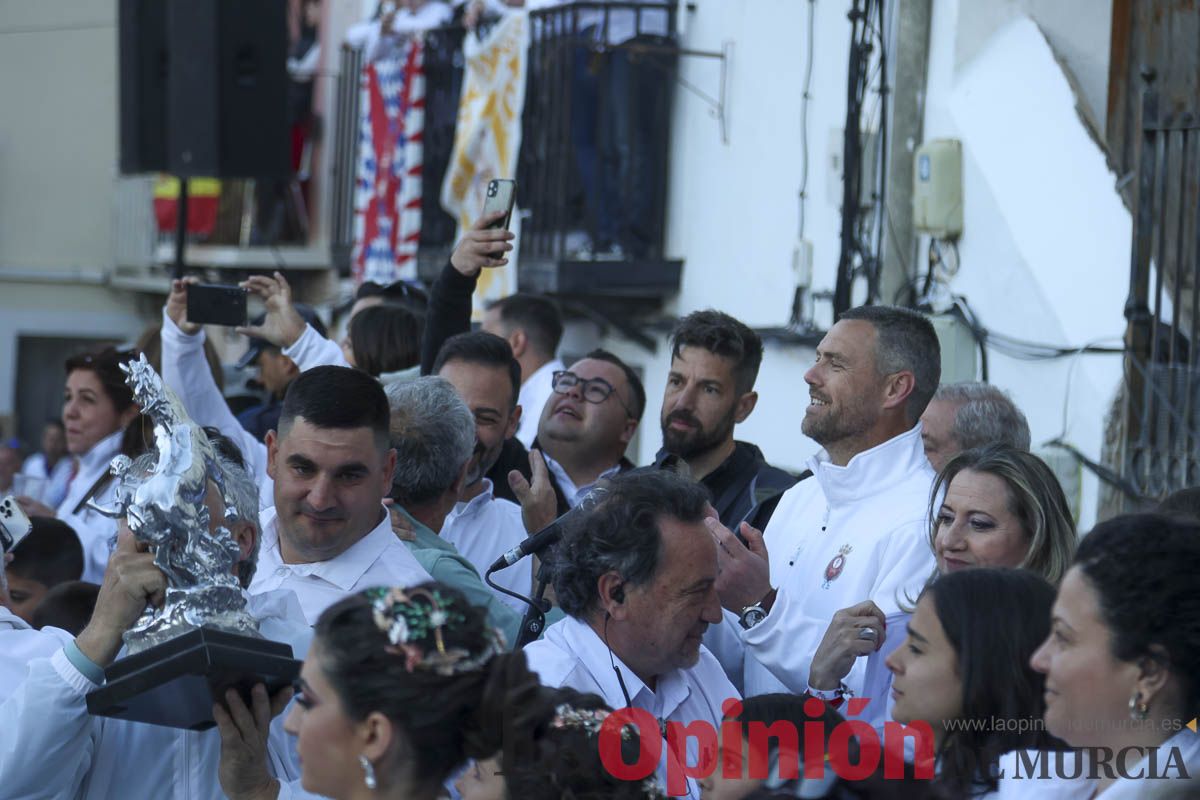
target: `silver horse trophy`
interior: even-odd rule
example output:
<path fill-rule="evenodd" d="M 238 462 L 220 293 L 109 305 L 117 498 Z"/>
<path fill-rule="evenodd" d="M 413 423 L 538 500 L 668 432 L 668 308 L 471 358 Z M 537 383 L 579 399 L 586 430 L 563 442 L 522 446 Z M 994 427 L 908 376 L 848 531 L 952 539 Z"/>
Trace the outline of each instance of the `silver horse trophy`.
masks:
<path fill-rule="evenodd" d="M 237 511 L 211 441 L 202 429 L 190 419 L 177 397 L 143 357 L 120 366 L 143 414 L 154 422 L 154 452 L 132 460 L 123 454 L 114 458 L 109 469 L 117 482 L 111 505 L 90 504 L 100 514 L 125 519 L 134 536 L 154 553 L 154 563 L 166 576 L 167 588 L 162 608 L 148 607 L 136 624 L 124 634 L 125 655 L 106 670 L 106 685 L 87 696 L 91 713 L 199 730 L 211 726 L 212 701 L 231 685 L 245 689 L 259 681 L 274 689 L 291 681 L 299 670 L 288 645 L 262 639 L 235 573 L 241 550 L 227 524 L 212 526 L 206 499 L 215 486 L 225 510 L 224 524 L 236 521 Z"/>
<path fill-rule="evenodd" d="M 124 517 L 135 536 L 155 553 L 155 563 L 166 576 L 168 587 L 162 609 L 149 608 L 135 626 L 124 635 L 127 652 L 133 654 L 204 626 L 236 634 L 258 636 L 258 624 L 245 610 L 246 602 L 233 570 L 241 555 L 232 531 L 223 524 L 210 533 L 210 511 L 205 502 L 210 482 L 222 497 L 227 522 L 236 518 L 236 508 L 226 490 L 224 473 L 218 466 L 215 452 L 205 432 L 190 419 L 177 397 L 143 357 L 121 365 L 141 412 L 154 422 L 155 453 L 133 462 L 125 455 L 115 457 L 109 469 L 118 482 L 113 506 L 91 506 L 109 517 Z"/>

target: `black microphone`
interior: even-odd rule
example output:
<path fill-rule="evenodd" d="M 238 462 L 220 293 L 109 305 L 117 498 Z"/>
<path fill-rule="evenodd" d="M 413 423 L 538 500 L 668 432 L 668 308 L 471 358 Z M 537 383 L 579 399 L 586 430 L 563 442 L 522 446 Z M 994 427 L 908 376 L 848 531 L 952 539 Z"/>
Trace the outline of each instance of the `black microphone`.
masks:
<path fill-rule="evenodd" d="M 486 572 L 490 573 L 504 569 L 515 564 L 526 556 L 538 553 L 559 541 L 564 525 L 571 517 L 575 516 L 579 506 L 568 511 L 545 527 L 530 536 L 518 545 L 501 555 L 490 567 Z"/>
<path fill-rule="evenodd" d="M 506 552 L 489 567 L 487 574 L 512 566 L 526 556 L 537 553 L 559 541 L 564 527 L 577 516 L 590 510 L 605 496 L 607 490 L 602 486 L 596 486 L 580 503 L 557 518 L 545 527 L 530 536 L 517 546 Z M 681 459 L 673 455 L 666 455 L 659 463 L 624 471 L 621 475 L 628 476 L 660 470 L 680 471 Z"/>

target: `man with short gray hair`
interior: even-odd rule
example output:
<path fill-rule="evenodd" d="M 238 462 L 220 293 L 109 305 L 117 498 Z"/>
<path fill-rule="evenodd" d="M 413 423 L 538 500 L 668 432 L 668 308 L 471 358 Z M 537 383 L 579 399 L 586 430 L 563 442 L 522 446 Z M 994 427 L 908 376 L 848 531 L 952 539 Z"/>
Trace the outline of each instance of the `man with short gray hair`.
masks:
<path fill-rule="evenodd" d="M 909 309 L 868 305 L 844 312 L 817 346 L 815 362 L 804 376 L 810 398 L 800 429 L 824 448 L 806 463 L 814 475 L 784 492 L 764 535 L 742 523 L 741 532 L 747 545 L 713 519 L 707 521 L 721 545 L 717 553 L 722 567 L 717 584 L 724 607 L 738 615 L 745 654 L 743 684 L 747 696 L 777 691 L 808 692 L 836 704 L 845 696 L 864 697 L 869 658 L 850 658 L 853 665 L 834 687 L 809 684 L 811 662 L 835 613 L 869 598 L 868 609 L 848 618 L 860 643 L 852 656 L 874 656 L 873 667 L 881 667 L 886 617 L 901 614 L 900 597 L 916 597 L 935 566 L 928 539 L 927 509 L 934 476 L 922 449 L 920 417 L 940 382 L 940 350 L 935 331 L 927 318 Z M 877 696 L 869 714 L 886 719 L 886 697 Z M 888 645 L 900 640 L 895 627 L 887 632 Z"/>
<path fill-rule="evenodd" d="M 939 388 L 921 417 L 923 442 L 926 455 L 934 469 L 940 473 L 947 462 L 960 452 L 994 443 L 1001 443 L 1022 451 L 1028 451 L 1031 443 L 1030 429 L 1026 418 L 1005 392 L 989 384 L 978 382 L 964 382 L 945 385 Z"/>
<path fill-rule="evenodd" d="M 413 535 L 404 541 L 414 557 L 433 579 L 459 589 L 471 603 L 486 610 L 490 624 L 503 632 L 509 645 L 515 641 L 521 620 L 517 612 L 500 601 L 484 583 L 475 568 L 453 545 L 438 535 L 448 514 L 458 502 L 475 449 L 476 434 L 474 417 L 453 386 L 444 378 L 428 376 L 410 382 L 389 385 L 387 393 L 391 413 L 390 438 L 397 455 L 391 495 L 395 503 L 393 508 L 407 520 Z"/>

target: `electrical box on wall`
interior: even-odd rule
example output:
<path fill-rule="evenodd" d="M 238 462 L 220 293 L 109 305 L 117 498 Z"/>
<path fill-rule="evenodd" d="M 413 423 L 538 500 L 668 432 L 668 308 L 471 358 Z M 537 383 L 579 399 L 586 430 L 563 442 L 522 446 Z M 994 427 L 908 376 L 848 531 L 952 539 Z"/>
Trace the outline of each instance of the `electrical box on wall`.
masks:
<path fill-rule="evenodd" d="M 963 320 L 959 316 L 948 314 L 936 314 L 929 317 L 939 341 L 941 356 L 941 384 L 947 384 L 972 381 L 976 380 L 978 350 L 976 341 L 971 331 Z"/>
<path fill-rule="evenodd" d="M 913 224 L 916 230 L 939 239 L 956 239 L 961 235 L 963 226 L 962 141 L 955 139 L 938 139 L 919 145 L 914 157 Z"/>

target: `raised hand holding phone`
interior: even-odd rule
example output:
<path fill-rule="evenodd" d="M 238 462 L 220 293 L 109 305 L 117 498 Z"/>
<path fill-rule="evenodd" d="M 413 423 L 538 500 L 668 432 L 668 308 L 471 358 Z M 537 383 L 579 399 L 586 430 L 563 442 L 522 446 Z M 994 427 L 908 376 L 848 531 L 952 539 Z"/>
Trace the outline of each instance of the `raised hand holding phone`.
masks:
<path fill-rule="evenodd" d="M 476 277 L 482 269 L 504 266 L 508 263 L 507 252 L 513 249 L 514 234 L 507 230 L 515 200 L 515 181 L 498 179 L 490 182 L 483 214 L 464 235 L 451 256 L 451 263 L 455 270 L 467 277 Z"/>

